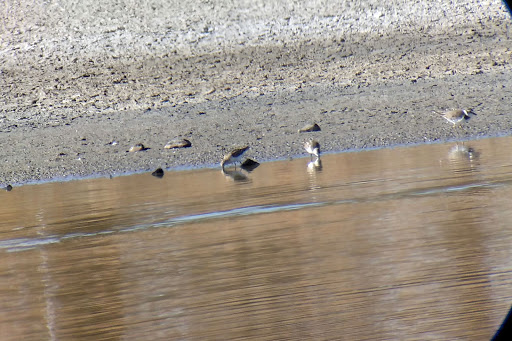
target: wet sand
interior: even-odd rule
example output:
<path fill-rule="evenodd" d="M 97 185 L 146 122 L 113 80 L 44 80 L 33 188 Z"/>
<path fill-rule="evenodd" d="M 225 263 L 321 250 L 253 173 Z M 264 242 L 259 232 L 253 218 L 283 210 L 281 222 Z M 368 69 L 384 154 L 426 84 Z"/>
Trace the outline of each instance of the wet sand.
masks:
<path fill-rule="evenodd" d="M 0 166 L 0 184 L 18 184 L 37 180 L 60 179 L 71 176 L 112 175 L 166 168 L 217 166 L 225 152 L 235 145 L 251 145 L 247 156 L 259 161 L 304 156 L 303 142 L 312 137 L 319 140 L 325 153 L 377 147 L 477 138 L 510 134 L 512 76 L 510 42 L 510 18 L 500 1 L 459 1 L 455 8 L 445 4 L 417 3 L 395 0 L 382 5 L 379 1 L 337 2 L 324 5 L 319 1 L 268 4 L 264 1 L 239 2 L 235 5 L 228 2 L 190 1 L 186 3 L 151 1 L 142 6 L 120 7 L 115 1 L 48 4 L 42 1 L 22 1 L 3 3 L 0 47 L 0 154 L 3 160 Z M 457 130 L 433 112 L 455 108 L 473 109 L 478 115 Z M 165 143 L 177 137 L 189 139 L 193 146 L 183 149 L 164 149 Z M 322 131 L 298 134 L 298 130 L 311 121 L 319 124 Z M 134 153 L 126 152 L 136 143 L 143 143 L 149 149 Z"/>

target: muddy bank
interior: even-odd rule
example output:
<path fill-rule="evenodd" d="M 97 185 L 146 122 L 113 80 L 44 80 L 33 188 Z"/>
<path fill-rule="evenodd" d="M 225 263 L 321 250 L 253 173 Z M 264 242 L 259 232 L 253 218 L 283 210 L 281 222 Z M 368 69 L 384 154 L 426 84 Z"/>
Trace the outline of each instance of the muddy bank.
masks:
<path fill-rule="evenodd" d="M 192 12 L 180 7 L 169 9 L 166 4 L 155 1 L 141 12 L 92 5 L 80 16 L 77 9 L 64 8 L 70 20 L 62 20 L 62 10 L 45 8 L 50 20 L 42 21 L 39 12 L 33 11 L 34 20 L 3 20 L 1 64 L 0 154 L 3 160 L 0 170 L 0 183 L 16 183 L 74 175 L 109 174 L 187 166 L 216 165 L 231 145 L 250 144 L 248 156 L 260 161 L 305 155 L 301 145 L 311 135 L 320 140 L 325 152 L 509 134 L 511 130 L 511 58 L 508 17 L 500 3 L 468 1 L 454 8 L 394 1 L 387 7 L 379 7 L 371 1 L 363 1 L 347 9 L 347 1 L 323 8 L 318 0 L 297 5 L 264 6 L 258 1 L 242 5 L 213 4 L 207 1 L 199 2 Z M 478 116 L 457 132 L 431 111 L 458 108 L 474 108 Z M 173 150 L 164 149 L 164 144 L 176 137 L 188 138 L 193 147 Z M 321 126 L 321 132 L 298 134 L 297 130 L 313 120 Z M 150 148 L 136 153 L 125 152 L 137 142 Z M 22 1 L 10 7 L 12 14 L 23 9 Z M 148 19 L 152 11 L 158 11 L 155 21 Z"/>

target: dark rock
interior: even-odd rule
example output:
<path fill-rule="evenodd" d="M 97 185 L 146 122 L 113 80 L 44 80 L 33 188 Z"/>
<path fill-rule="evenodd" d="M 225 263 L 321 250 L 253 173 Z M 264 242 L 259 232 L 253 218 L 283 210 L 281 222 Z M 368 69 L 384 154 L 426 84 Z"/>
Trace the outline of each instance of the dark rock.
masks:
<path fill-rule="evenodd" d="M 164 176 L 164 172 L 162 168 L 160 168 L 156 169 L 153 173 L 152 171 L 152 176 L 154 176 L 158 178 L 162 178 Z"/>
<path fill-rule="evenodd" d="M 241 168 L 249 172 L 250 172 L 255 169 L 261 164 L 258 162 L 248 158 L 241 164 Z"/>

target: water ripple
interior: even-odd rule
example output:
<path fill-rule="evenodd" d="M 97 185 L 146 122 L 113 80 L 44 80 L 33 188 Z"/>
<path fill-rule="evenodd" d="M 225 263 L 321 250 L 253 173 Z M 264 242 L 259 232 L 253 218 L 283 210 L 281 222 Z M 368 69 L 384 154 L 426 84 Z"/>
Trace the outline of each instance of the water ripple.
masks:
<path fill-rule="evenodd" d="M 358 199 L 347 199 L 309 203 L 296 203 L 280 205 L 262 205 L 243 207 L 227 210 L 188 215 L 177 217 L 169 218 L 159 222 L 154 222 L 146 224 L 139 224 L 114 230 L 106 230 L 94 232 L 85 232 L 73 233 L 60 236 L 56 235 L 34 238 L 20 238 L 0 241 L 0 250 L 5 250 L 8 252 L 14 252 L 27 250 L 46 245 L 58 243 L 65 240 L 80 238 L 93 237 L 117 233 L 132 232 L 153 228 L 172 227 L 187 223 L 191 223 L 214 219 L 218 219 L 279 212 L 332 205 L 354 204 L 384 200 L 405 198 L 409 197 L 426 196 L 448 193 L 459 192 L 479 188 L 490 188 L 497 187 L 512 183 L 509 181 L 499 182 L 467 183 L 468 184 L 419 189 L 383 194 L 377 196 Z"/>

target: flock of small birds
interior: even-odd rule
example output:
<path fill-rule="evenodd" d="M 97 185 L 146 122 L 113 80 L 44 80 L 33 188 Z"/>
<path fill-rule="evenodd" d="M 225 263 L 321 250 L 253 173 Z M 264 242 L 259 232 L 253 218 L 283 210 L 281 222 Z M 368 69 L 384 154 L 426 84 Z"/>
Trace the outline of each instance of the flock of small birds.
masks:
<path fill-rule="evenodd" d="M 244 147 L 235 148 L 226 154 L 224 156 L 220 164 L 223 170 L 225 170 L 225 167 L 230 164 L 234 164 L 236 170 L 236 164 L 241 162 L 242 158 L 245 153 L 249 148 L 249 146 L 242 146 Z M 320 145 L 318 141 L 312 139 L 304 143 L 304 148 L 310 155 L 312 161 L 313 155 L 316 157 L 316 160 L 319 160 L 320 156 Z"/>
<path fill-rule="evenodd" d="M 248 159 L 242 164 L 242 160 L 245 154 L 250 147 L 246 144 L 245 146 L 234 148 L 223 156 L 220 165 L 224 173 L 226 167 L 229 165 L 234 165 L 235 171 L 238 163 L 242 169 L 245 167 L 245 162 L 249 161 L 249 167 L 255 168 L 256 161 Z M 433 112 L 444 118 L 455 127 L 462 122 L 470 119 L 472 115 L 477 115 L 471 110 L 455 109 L 443 113 Z M 320 165 L 320 157 L 321 153 L 320 148 L 320 144 L 317 140 L 311 139 L 304 143 L 304 148 L 310 155 L 310 160 L 317 165 Z M 179 148 L 186 148 L 191 146 L 191 141 L 184 139 L 176 139 L 167 143 L 164 148 L 168 149 Z M 320 131 L 321 129 L 319 125 L 315 123 L 305 126 L 297 131 L 300 133 Z M 139 143 L 131 147 L 127 152 L 135 152 L 150 149 Z M 159 169 L 153 173 L 154 176 L 161 177 L 163 176 L 163 171 Z"/>
<path fill-rule="evenodd" d="M 477 115 L 471 110 L 455 109 L 443 113 L 433 112 L 444 118 L 449 122 L 453 124 L 453 127 L 458 126 L 461 122 L 469 120 L 472 115 Z M 229 153 L 225 154 L 220 164 L 224 171 L 226 165 L 234 164 L 236 170 L 236 164 L 241 162 L 243 155 L 249 148 L 249 146 L 244 146 L 242 147 L 232 149 Z M 315 156 L 315 162 L 319 162 L 321 153 L 320 148 L 320 143 L 317 141 L 312 139 L 304 143 L 304 148 L 310 155 L 311 162 Z M 320 127 L 315 123 L 298 130 L 302 132 L 320 131 Z"/>
<path fill-rule="evenodd" d="M 477 115 L 471 110 L 455 109 L 443 113 L 433 112 L 438 115 L 439 115 L 451 123 L 452 123 L 454 128 L 462 122 L 470 119 L 472 115 Z M 234 148 L 223 157 L 220 164 L 224 173 L 226 166 L 232 164 L 236 167 L 237 163 L 242 166 L 242 159 L 245 153 L 250 147 L 246 145 L 246 146 Z M 317 140 L 311 139 L 304 143 L 304 148 L 310 155 L 311 162 L 315 156 L 314 164 L 319 165 L 320 163 L 320 157 L 321 153 L 320 148 L 320 144 Z M 191 146 L 191 142 L 186 139 L 176 139 L 167 143 L 164 148 L 168 149 L 179 148 L 186 148 Z M 315 123 L 299 129 L 299 133 L 306 132 L 320 131 L 322 129 Z M 131 147 L 127 152 L 136 152 L 149 149 L 140 143 Z M 248 159 L 243 163 L 248 162 L 248 168 L 253 168 L 257 167 L 258 163 L 252 160 Z M 164 175 L 164 171 L 160 168 L 151 174 L 160 178 Z M 3 187 L 3 189 L 8 191 L 12 190 L 12 186 L 8 185 L 7 187 Z M 118 144 L 115 141 L 110 144 Z"/>

